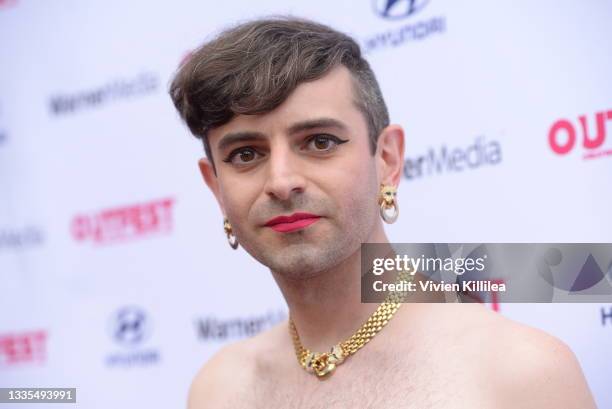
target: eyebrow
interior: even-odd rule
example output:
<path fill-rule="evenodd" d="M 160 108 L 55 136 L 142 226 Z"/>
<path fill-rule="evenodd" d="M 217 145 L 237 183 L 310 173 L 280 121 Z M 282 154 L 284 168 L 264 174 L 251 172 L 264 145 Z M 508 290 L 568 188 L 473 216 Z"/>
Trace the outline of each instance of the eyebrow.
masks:
<path fill-rule="evenodd" d="M 344 123 L 336 119 L 324 117 L 297 122 L 288 127 L 287 132 L 290 136 L 305 131 L 318 128 L 334 128 L 345 132 L 348 128 Z M 255 131 L 239 131 L 226 134 L 218 143 L 217 146 L 219 150 L 223 150 L 231 145 L 239 142 L 256 141 L 266 139 L 265 134 Z"/>

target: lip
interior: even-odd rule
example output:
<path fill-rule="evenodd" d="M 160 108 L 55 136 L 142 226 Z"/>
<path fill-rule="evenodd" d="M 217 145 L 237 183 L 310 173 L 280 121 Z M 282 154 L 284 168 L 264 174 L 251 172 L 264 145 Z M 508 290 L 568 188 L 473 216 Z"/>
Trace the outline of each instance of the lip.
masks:
<path fill-rule="evenodd" d="M 308 213 L 300 212 L 287 216 L 279 216 L 269 220 L 265 224 L 265 226 L 270 227 L 276 231 L 281 232 L 289 232 L 304 228 L 314 223 L 319 220 L 320 216 Z"/>

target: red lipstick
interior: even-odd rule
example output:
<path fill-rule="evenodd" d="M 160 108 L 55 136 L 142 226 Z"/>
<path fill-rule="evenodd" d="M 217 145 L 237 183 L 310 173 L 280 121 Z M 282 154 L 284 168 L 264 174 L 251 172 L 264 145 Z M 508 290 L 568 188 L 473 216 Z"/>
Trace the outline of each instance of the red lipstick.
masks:
<path fill-rule="evenodd" d="M 295 213 L 288 216 L 281 216 L 273 218 L 266 222 L 265 226 L 270 227 L 276 231 L 281 232 L 289 232 L 304 228 L 316 222 L 320 217 L 316 215 L 308 213 Z"/>

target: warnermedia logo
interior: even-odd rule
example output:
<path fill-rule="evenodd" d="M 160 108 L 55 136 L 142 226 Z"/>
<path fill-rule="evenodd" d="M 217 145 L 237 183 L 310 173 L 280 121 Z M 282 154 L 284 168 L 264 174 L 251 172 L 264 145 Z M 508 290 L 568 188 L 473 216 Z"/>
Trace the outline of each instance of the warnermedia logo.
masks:
<path fill-rule="evenodd" d="M 404 168 L 404 174 L 407 179 L 414 179 L 435 174 L 440 174 L 450 172 L 461 172 L 465 170 L 478 168 L 485 165 L 498 165 L 502 160 L 502 152 L 500 143 L 497 141 L 487 141 L 482 136 L 477 138 L 473 143 L 465 147 L 448 148 L 445 144 L 437 149 L 430 148 L 426 154 L 415 157 L 405 159 Z"/>
<path fill-rule="evenodd" d="M 41 229 L 35 226 L 28 226 L 21 228 L 6 228 L 0 227 L 0 251 L 4 249 L 22 249 L 31 248 L 42 244 L 44 240 L 44 235 Z"/>
<path fill-rule="evenodd" d="M 267 313 L 259 316 L 241 317 L 223 320 L 212 317 L 202 318 L 196 320 L 196 330 L 198 339 L 205 341 L 212 341 L 216 340 L 223 341 L 229 339 L 250 337 L 286 319 L 286 313 L 279 311 Z"/>
<path fill-rule="evenodd" d="M 159 80 L 157 76 L 151 73 L 144 73 L 133 79 L 127 80 L 116 80 L 100 87 L 71 94 L 51 96 L 49 105 L 52 114 L 56 115 L 69 114 L 85 108 L 95 108 L 101 106 L 114 100 L 152 93 L 158 88 Z"/>

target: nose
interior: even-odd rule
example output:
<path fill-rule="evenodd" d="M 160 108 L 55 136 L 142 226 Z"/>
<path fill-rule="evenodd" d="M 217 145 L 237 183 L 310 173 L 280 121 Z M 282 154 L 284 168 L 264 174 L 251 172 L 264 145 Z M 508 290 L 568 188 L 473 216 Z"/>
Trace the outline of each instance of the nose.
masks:
<path fill-rule="evenodd" d="M 270 152 L 267 169 L 268 173 L 264 187 L 265 193 L 271 197 L 281 201 L 286 201 L 290 199 L 293 194 L 303 192 L 305 187 L 305 180 L 300 171 L 300 164 L 299 159 L 294 156 L 291 150 L 287 146 L 277 146 Z"/>

